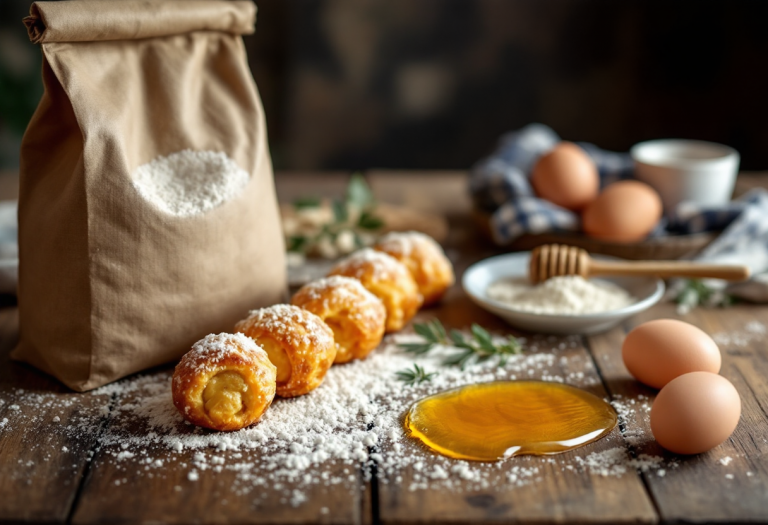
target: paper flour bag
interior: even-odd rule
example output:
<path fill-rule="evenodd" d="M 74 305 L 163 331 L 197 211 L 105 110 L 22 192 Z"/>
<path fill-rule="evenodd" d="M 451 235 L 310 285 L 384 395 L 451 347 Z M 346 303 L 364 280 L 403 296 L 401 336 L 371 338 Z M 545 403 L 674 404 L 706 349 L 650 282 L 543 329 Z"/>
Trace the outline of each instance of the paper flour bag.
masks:
<path fill-rule="evenodd" d="M 22 143 L 19 212 L 20 273 L 19 278 L 20 342 L 13 355 L 53 375 L 75 390 L 88 390 L 140 370 L 177 359 L 198 339 L 211 332 L 229 331 L 250 309 L 281 301 L 285 290 L 284 248 L 280 230 L 262 107 L 248 67 L 241 35 L 253 32 L 255 6 L 249 1 L 72 1 L 35 3 L 26 22 L 31 40 L 42 45 L 44 94 Z"/>

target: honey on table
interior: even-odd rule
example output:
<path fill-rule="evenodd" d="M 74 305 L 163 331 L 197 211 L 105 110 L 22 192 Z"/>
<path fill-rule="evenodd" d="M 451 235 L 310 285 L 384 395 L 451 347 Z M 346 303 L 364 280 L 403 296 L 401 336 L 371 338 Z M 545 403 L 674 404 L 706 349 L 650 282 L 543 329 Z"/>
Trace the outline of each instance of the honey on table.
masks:
<path fill-rule="evenodd" d="M 415 403 L 406 414 L 405 423 L 406 432 L 436 452 L 457 459 L 484 461 L 493 461 L 516 455 L 544 455 L 561 453 L 590 443 L 608 434 L 617 424 L 617 414 L 610 405 L 598 397 L 583 390 L 565 384 L 536 381 L 500 381 L 465 386 L 427 397 Z"/>

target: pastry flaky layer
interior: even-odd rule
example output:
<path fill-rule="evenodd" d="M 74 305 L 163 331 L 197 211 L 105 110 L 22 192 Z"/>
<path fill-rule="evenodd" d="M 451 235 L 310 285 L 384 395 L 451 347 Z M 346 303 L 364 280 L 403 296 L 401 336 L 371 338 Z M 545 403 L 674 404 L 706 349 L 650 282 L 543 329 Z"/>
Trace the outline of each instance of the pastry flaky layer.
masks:
<path fill-rule="evenodd" d="M 339 275 L 357 279 L 369 291 L 380 299 L 383 303 L 387 311 L 386 332 L 399 331 L 416 313 L 422 304 L 423 298 L 414 279 L 404 265 L 389 255 L 369 248 L 365 248 L 342 260 L 329 272 L 329 276 Z"/>
<path fill-rule="evenodd" d="M 419 290 L 423 296 L 425 306 L 438 302 L 443 296 L 448 288 L 454 284 L 455 278 L 452 264 L 446 256 L 442 248 L 434 239 L 422 233 L 413 231 L 409 232 L 393 232 L 384 236 L 375 244 L 374 249 L 386 253 L 401 262 L 406 266 L 416 282 Z"/>
<path fill-rule="evenodd" d="M 245 334 L 266 350 L 270 360 L 277 368 L 276 382 L 276 394 L 282 397 L 293 397 L 305 394 L 320 385 L 336 356 L 336 347 L 332 330 L 317 315 L 296 306 L 281 304 L 252 311 L 247 318 L 236 324 L 235 331 Z"/>
<path fill-rule="evenodd" d="M 241 334 L 211 334 L 197 342 L 188 353 L 184 355 L 174 372 L 172 383 L 173 402 L 184 418 L 196 425 L 220 431 L 238 430 L 258 421 L 275 396 L 276 367 L 271 363 L 266 352 L 251 339 Z"/>
<path fill-rule="evenodd" d="M 341 276 L 332 276 L 309 283 L 300 289 L 292 298 L 291 303 L 318 316 L 332 329 L 337 349 L 335 363 L 343 363 L 356 359 L 362 359 L 378 346 L 384 333 L 386 321 L 386 310 L 381 300 L 370 292 L 357 279 Z"/>

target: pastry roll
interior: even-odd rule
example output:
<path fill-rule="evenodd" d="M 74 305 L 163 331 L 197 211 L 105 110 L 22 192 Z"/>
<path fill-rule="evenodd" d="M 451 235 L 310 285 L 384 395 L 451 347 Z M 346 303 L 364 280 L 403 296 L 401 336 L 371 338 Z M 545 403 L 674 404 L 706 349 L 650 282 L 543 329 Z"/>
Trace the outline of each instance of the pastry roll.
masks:
<path fill-rule="evenodd" d="M 398 260 L 406 266 L 416 282 L 420 292 L 424 298 L 424 305 L 434 304 L 440 300 L 446 291 L 454 282 L 454 274 L 452 264 L 447 258 L 442 248 L 434 239 L 422 233 L 421 232 L 392 232 L 382 237 L 375 245 L 373 249 L 384 252 Z"/>
<path fill-rule="evenodd" d="M 336 347 L 332 330 L 315 314 L 292 305 L 280 304 L 250 312 L 250 316 L 236 324 L 235 331 L 244 333 L 265 349 L 271 362 L 276 366 L 277 395 L 283 397 L 294 397 L 308 393 L 321 384 L 336 355 Z"/>
<path fill-rule="evenodd" d="M 362 359 L 378 346 L 384 333 L 386 320 L 386 310 L 381 300 L 364 288 L 358 280 L 342 276 L 333 276 L 309 283 L 300 289 L 292 298 L 292 304 L 309 311 L 321 318 L 332 329 L 337 349 L 335 363 L 343 363 L 356 359 Z"/>
<path fill-rule="evenodd" d="M 415 315 L 422 303 L 423 299 L 413 278 L 406 267 L 401 263 L 387 254 L 366 248 L 352 254 L 332 268 L 328 276 L 339 275 L 355 278 L 360 281 L 362 285 L 382 301 L 387 311 L 386 331 L 391 332 L 399 330 Z"/>
<path fill-rule="evenodd" d="M 174 373 L 172 383 L 172 394 L 174 404 L 184 418 L 196 425 L 221 431 L 238 430 L 256 422 L 270 405 L 275 395 L 276 379 L 276 368 L 270 361 L 266 352 L 252 340 L 242 334 L 221 333 L 217 335 L 211 334 L 194 344 L 191 350 L 183 356 Z"/>

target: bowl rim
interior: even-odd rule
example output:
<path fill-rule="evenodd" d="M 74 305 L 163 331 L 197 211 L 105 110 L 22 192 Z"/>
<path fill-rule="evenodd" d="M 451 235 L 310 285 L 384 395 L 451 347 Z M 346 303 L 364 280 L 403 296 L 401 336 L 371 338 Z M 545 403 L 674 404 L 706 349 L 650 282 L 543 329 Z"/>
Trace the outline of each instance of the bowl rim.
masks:
<path fill-rule="evenodd" d="M 524 252 L 515 252 L 498 255 L 481 260 L 473 264 L 466 269 L 462 277 L 462 289 L 476 302 L 484 303 L 496 309 L 505 311 L 518 317 L 539 320 L 549 319 L 555 321 L 564 319 L 578 321 L 599 321 L 611 318 L 627 317 L 644 310 L 657 303 L 662 297 L 666 289 L 663 279 L 655 278 L 655 286 L 654 291 L 648 295 L 631 304 L 619 309 L 587 314 L 576 315 L 572 314 L 541 314 L 513 309 L 506 304 L 473 292 L 468 282 L 472 274 L 493 261 L 508 258 L 521 258 L 525 256 L 530 257 L 530 251 Z M 616 257 L 597 255 L 592 255 L 596 258 L 606 260 L 624 260 Z M 653 277 L 637 277 L 627 276 L 628 279 L 654 279 Z M 505 277 L 512 277 L 515 275 L 509 275 Z"/>
<path fill-rule="evenodd" d="M 637 143 L 630 148 L 630 155 L 634 162 L 650 166 L 661 167 L 698 167 L 711 166 L 729 163 L 741 159 L 738 151 L 732 147 L 724 144 L 706 141 L 689 139 L 655 139 Z M 683 158 L 672 154 L 667 150 L 690 147 L 701 149 L 705 149 L 712 152 L 714 156 L 699 158 Z M 659 151 L 657 155 L 649 155 L 649 152 Z"/>

